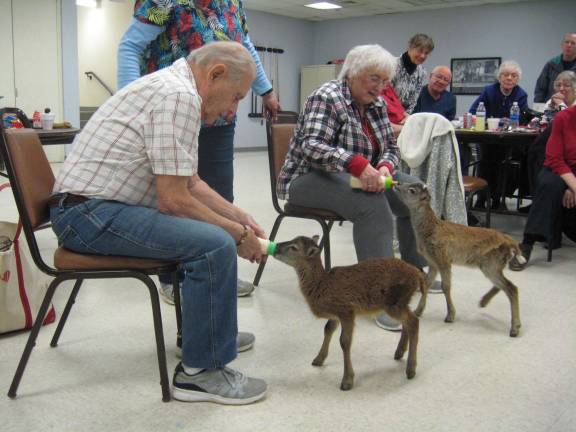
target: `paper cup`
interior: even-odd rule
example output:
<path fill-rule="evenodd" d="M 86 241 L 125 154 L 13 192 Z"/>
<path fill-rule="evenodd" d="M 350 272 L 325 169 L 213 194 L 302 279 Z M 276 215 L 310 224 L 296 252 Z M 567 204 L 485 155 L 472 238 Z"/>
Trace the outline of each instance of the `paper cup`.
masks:
<path fill-rule="evenodd" d="M 50 130 L 53 129 L 53 126 L 55 118 L 55 114 L 49 113 L 43 113 L 41 116 L 42 128 L 46 130 Z"/>
<path fill-rule="evenodd" d="M 488 118 L 487 121 L 488 129 L 491 130 L 497 130 L 499 125 L 500 119 L 498 118 Z"/>

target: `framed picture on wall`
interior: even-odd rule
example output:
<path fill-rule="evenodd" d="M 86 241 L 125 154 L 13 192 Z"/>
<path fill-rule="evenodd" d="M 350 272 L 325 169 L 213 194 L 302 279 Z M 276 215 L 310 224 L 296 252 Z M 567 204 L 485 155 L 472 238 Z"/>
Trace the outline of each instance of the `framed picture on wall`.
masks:
<path fill-rule="evenodd" d="M 473 95 L 480 94 L 485 86 L 492 83 L 496 80 L 496 74 L 501 62 L 501 57 L 486 57 L 484 58 L 451 58 L 451 65 L 452 75 L 451 89 L 452 93 L 462 95 Z"/>

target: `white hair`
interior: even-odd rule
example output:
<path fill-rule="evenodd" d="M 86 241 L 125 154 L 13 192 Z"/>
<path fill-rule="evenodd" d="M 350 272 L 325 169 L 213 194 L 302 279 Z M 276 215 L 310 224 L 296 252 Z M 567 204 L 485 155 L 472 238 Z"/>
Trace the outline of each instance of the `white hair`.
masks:
<path fill-rule="evenodd" d="M 377 44 L 361 45 L 352 48 L 347 54 L 342 68 L 338 77 L 341 80 L 348 78 L 352 78 L 356 76 L 366 69 L 371 68 L 376 68 L 386 73 L 389 79 L 392 79 L 395 71 L 396 58 L 384 48 Z"/>
<path fill-rule="evenodd" d="M 498 79 L 505 69 L 507 69 L 514 70 L 518 75 L 519 80 L 521 79 L 522 75 L 522 70 L 518 62 L 517 62 L 513 60 L 509 60 L 502 62 L 502 63 L 498 69 L 497 73 L 497 77 Z"/>
<path fill-rule="evenodd" d="M 556 78 L 554 82 L 554 84 L 564 81 L 565 81 L 569 82 L 573 90 L 576 90 L 576 73 L 572 71 L 568 70 L 561 72 Z"/>
<path fill-rule="evenodd" d="M 216 41 L 207 44 L 200 48 L 194 50 L 188 55 L 187 60 L 190 64 L 195 64 L 201 66 L 209 66 L 215 64 L 223 64 L 227 66 L 229 71 L 229 79 L 236 82 L 241 81 L 250 72 L 254 77 L 256 73 L 256 65 L 250 53 L 244 46 L 237 42 L 225 41 Z"/>

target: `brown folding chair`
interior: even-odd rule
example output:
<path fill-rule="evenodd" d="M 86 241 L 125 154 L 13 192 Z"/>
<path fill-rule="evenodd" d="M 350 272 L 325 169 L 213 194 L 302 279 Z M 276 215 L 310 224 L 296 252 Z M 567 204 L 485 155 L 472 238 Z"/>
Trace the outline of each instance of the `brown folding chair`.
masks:
<path fill-rule="evenodd" d="M 149 290 L 151 300 L 162 393 L 162 400 L 166 402 L 170 401 L 170 392 L 159 298 L 156 286 L 150 275 L 171 274 L 174 287 L 178 330 L 181 328 L 180 304 L 176 263 L 146 259 L 116 256 L 101 256 L 76 253 L 60 247 L 55 251 L 53 268 L 42 258 L 34 232 L 49 226 L 49 213 L 48 202 L 55 179 L 36 132 L 30 129 L 5 129 L 0 128 L 0 151 L 5 162 L 14 197 L 28 245 L 34 262 L 38 269 L 54 278 L 48 288 L 30 334 L 16 371 L 8 393 L 9 398 L 15 398 L 22 377 L 44 319 L 51 303 L 56 289 L 63 281 L 75 279 L 75 283 L 50 344 L 56 348 L 59 338 L 83 281 L 87 279 L 134 278 L 143 282 Z"/>
<path fill-rule="evenodd" d="M 490 189 L 488 184 L 486 180 L 482 178 L 475 176 L 463 176 L 463 184 L 466 197 L 466 208 L 469 213 L 472 208 L 473 199 L 475 195 L 484 190 L 486 194 L 485 227 L 490 228 L 491 220 L 491 202 Z"/>
<path fill-rule="evenodd" d="M 274 207 L 278 214 L 270 234 L 270 240 L 274 240 L 284 217 L 291 217 L 316 220 L 320 225 L 324 234 L 320 245 L 324 248 L 325 267 L 328 271 L 331 267 L 330 248 L 330 231 L 334 222 L 341 222 L 346 220 L 339 215 L 328 210 L 299 206 L 287 203 L 282 208 L 277 197 L 276 188 L 277 179 L 284 162 L 296 124 L 298 114 L 293 112 L 280 112 L 275 120 L 268 120 L 266 125 L 272 202 Z M 259 266 L 253 282 L 254 286 L 258 285 L 266 263 L 262 262 Z"/>

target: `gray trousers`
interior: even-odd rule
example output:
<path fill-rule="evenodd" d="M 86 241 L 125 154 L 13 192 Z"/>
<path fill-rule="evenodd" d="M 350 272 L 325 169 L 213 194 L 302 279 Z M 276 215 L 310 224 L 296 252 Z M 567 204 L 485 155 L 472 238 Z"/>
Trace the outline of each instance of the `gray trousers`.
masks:
<path fill-rule="evenodd" d="M 352 189 L 349 184 L 350 175 L 346 173 L 329 173 L 315 170 L 299 177 L 291 183 L 289 191 L 289 202 L 296 205 L 319 208 L 331 210 L 353 223 L 353 238 L 358 262 L 375 257 L 393 257 L 393 214 L 396 218 L 397 237 L 399 241 L 400 253 L 403 260 L 420 268 L 427 265 L 425 259 L 418 254 L 414 232 L 411 225 L 409 209 L 405 206 L 393 190 L 388 190 L 378 194 Z M 422 182 L 416 178 L 403 173 L 396 173 L 393 178 L 402 183 L 411 183 Z"/>

